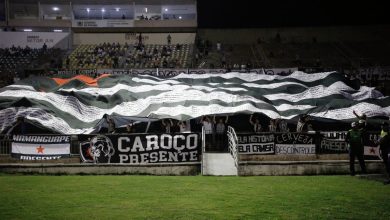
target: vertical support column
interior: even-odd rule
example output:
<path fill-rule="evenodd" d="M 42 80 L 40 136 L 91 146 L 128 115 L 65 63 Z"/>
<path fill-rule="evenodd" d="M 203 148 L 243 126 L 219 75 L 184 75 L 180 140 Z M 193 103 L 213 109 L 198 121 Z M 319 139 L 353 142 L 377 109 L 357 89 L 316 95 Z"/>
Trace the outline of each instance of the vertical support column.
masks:
<path fill-rule="evenodd" d="M 44 18 L 42 16 L 42 12 L 40 2 L 39 0 L 37 4 L 38 4 L 38 21 L 44 20 Z"/>
<path fill-rule="evenodd" d="M 9 15 L 10 13 L 9 0 L 6 0 L 4 3 L 5 11 L 5 15 L 6 23 L 7 27 L 9 25 L 10 15 Z"/>

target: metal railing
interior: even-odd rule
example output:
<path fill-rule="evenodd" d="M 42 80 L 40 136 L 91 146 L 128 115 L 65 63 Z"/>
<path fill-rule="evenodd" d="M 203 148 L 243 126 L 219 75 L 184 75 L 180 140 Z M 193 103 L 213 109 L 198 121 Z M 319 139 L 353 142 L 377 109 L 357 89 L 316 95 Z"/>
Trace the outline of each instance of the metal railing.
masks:
<path fill-rule="evenodd" d="M 233 127 L 229 126 L 228 125 L 227 135 L 228 137 L 229 151 L 233 158 L 235 163 L 235 165 L 237 168 L 238 170 L 239 162 L 238 148 L 237 144 L 238 142 L 237 140 L 237 136 L 235 131 Z"/>
<path fill-rule="evenodd" d="M 201 171 L 202 175 L 204 174 L 204 170 L 205 162 L 204 157 L 205 153 L 204 155 L 205 151 L 205 130 L 203 125 L 202 127 L 201 138 L 202 144 L 201 142 L 202 152 L 202 156 Z"/>
<path fill-rule="evenodd" d="M 10 155 L 11 153 L 11 137 L 7 135 L 0 135 L 0 155 Z"/>

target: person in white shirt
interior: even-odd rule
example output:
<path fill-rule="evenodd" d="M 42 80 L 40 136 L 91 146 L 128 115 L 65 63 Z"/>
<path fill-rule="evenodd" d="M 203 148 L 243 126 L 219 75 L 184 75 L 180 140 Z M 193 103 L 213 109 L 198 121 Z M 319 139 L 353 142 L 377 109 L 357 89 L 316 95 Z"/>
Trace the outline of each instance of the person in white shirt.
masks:
<path fill-rule="evenodd" d="M 209 117 L 210 116 L 204 116 L 201 118 L 201 122 L 203 125 L 205 133 L 205 138 L 206 148 L 210 149 L 214 143 L 213 132 L 213 125 Z"/>
<path fill-rule="evenodd" d="M 226 144 L 226 135 L 227 127 L 228 117 L 227 115 L 224 121 L 222 117 L 218 119 L 218 123 L 215 116 L 213 118 L 214 125 L 215 123 L 216 135 L 216 143 L 217 147 L 219 150 L 223 150 L 223 149 Z"/>

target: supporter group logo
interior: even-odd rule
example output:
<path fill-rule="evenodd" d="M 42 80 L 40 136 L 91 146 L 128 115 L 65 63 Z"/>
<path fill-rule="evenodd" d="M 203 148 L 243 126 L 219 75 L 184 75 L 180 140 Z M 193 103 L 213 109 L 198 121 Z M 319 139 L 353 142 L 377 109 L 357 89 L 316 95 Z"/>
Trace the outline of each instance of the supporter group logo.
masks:
<path fill-rule="evenodd" d="M 81 142 L 80 145 L 80 152 L 83 162 L 104 163 L 110 163 L 111 159 L 115 152 L 115 150 L 111 141 L 109 138 L 103 135 L 99 135 L 93 137 L 88 140 L 90 141 Z"/>

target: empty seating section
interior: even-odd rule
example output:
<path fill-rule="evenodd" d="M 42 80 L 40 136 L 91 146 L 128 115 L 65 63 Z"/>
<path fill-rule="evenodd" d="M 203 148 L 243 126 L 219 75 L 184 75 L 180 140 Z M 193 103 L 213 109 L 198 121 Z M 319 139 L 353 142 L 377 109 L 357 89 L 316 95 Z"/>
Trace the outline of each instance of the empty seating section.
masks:
<path fill-rule="evenodd" d="M 297 65 L 300 66 L 320 66 L 333 67 L 337 68 L 345 65 L 349 62 L 340 54 L 332 43 L 262 43 L 261 46 L 269 59 L 271 63 L 271 66 L 285 67 Z"/>
<path fill-rule="evenodd" d="M 359 62 L 362 67 L 366 66 L 379 65 L 383 65 L 385 66 L 390 65 L 390 55 L 389 53 L 390 49 L 390 45 L 385 42 L 377 42 L 374 41 L 370 42 L 343 42 L 342 45 L 343 48 L 351 59 Z"/>
<path fill-rule="evenodd" d="M 148 44 L 141 47 L 135 46 L 131 44 L 104 43 L 104 44 L 79 45 L 69 56 L 64 62 L 63 66 L 69 69 L 94 69 L 103 68 L 112 69 L 110 68 L 119 69 L 142 68 L 184 68 L 188 67 L 188 60 L 191 54 L 192 46 L 188 44 L 174 45 L 169 46 L 165 45 Z"/>

